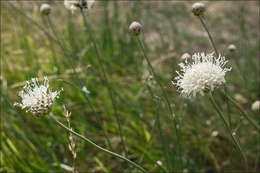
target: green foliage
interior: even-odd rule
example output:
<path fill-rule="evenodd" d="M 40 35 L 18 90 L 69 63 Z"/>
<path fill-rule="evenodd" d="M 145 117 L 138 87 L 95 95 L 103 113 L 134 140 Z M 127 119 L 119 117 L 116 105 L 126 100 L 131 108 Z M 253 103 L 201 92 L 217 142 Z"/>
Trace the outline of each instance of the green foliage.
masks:
<path fill-rule="evenodd" d="M 100 146 L 110 149 L 102 128 L 104 128 L 112 145 L 112 151 L 124 156 L 140 165 L 150 172 L 227 172 L 244 170 L 241 156 L 234 148 L 230 137 L 207 96 L 190 100 L 182 98 L 171 83 L 180 62 L 181 55 L 187 52 L 191 54 L 198 51 L 212 52 L 213 49 L 199 20 L 190 13 L 191 2 L 144 2 L 140 1 L 112 2 L 99 1 L 95 7 L 87 12 L 87 18 L 97 45 L 110 85 L 109 89 L 103 82 L 104 78 L 93 46 L 89 36 L 85 31 L 82 17 L 79 10 L 72 14 L 59 2 L 51 3 L 53 8 L 50 17 L 61 41 L 68 52 L 80 80 L 91 93 L 87 95 L 95 109 L 91 108 L 74 74 L 70 63 L 59 46 L 45 16 L 41 16 L 39 10 L 40 2 L 1 2 L 1 127 L 0 172 L 70 172 L 73 159 L 69 150 L 67 132 L 57 126 L 47 115 L 39 118 L 12 105 L 20 99 L 17 94 L 27 80 L 34 77 L 48 76 L 52 89 L 64 88 L 61 96 L 53 106 L 52 111 L 60 121 L 66 124 L 63 109 L 64 104 L 71 114 L 71 127 L 77 132 L 91 139 Z M 259 26 L 254 22 L 259 20 L 257 2 L 207 2 L 208 10 L 205 15 L 205 19 L 218 49 L 229 61 L 232 71 L 227 74 L 227 93 L 235 98 L 238 93 L 247 100 L 242 103 L 238 102 L 256 124 L 260 124 L 259 112 L 251 112 L 251 104 L 260 97 L 259 62 Z M 259 134 L 230 102 L 226 102 L 224 98 L 217 89 L 213 94 L 217 103 L 237 138 L 247 159 L 249 170 L 255 172 L 260 171 L 260 145 Z M 80 172 L 139 172 L 127 163 L 104 153 L 76 138 L 77 157 L 76 162 L 76 169 Z M 167 93 L 176 117 L 169 117 L 159 86 L 154 81 L 148 82 L 149 71 L 137 41 L 128 31 L 129 24 L 135 20 L 140 21 L 144 29 L 140 39 L 144 39 L 146 52 Z M 120 139 L 120 133 L 108 90 L 112 91 L 125 145 L 125 150 Z M 178 141 L 172 118 L 177 118 L 179 134 Z M 232 43 L 238 47 L 234 53 L 228 52 L 227 47 Z M 212 136 L 212 131 L 218 131 L 218 136 Z"/>

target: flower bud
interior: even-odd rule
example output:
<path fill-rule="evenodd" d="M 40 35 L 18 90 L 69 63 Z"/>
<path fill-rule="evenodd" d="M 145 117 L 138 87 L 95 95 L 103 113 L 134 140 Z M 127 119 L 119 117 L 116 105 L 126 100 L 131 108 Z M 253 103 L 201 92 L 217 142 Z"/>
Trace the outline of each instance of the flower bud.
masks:
<path fill-rule="evenodd" d="M 197 2 L 198 3 L 194 3 L 192 6 L 192 11 L 195 16 L 199 16 L 204 14 L 203 13 L 205 12 L 205 5 L 203 3 Z"/>
<path fill-rule="evenodd" d="M 134 21 L 134 23 L 133 21 L 129 27 L 130 32 L 134 34 L 132 35 L 138 36 L 142 30 L 142 25 L 138 22 Z"/>
<path fill-rule="evenodd" d="M 255 101 L 251 106 L 251 109 L 254 111 L 260 111 L 260 101 L 259 100 Z"/>
<path fill-rule="evenodd" d="M 228 50 L 231 52 L 233 52 L 237 49 L 235 45 L 234 44 L 230 44 L 228 47 Z"/>
<path fill-rule="evenodd" d="M 40 12 L 44 15 L 49 15 L 51 11 L 51 6 L 48 4 L 42 4 L 40 8 Z"/>
<path fill-rule="evenodd" d="M 191 58 L 191 55 L 189 53 L 185 53 L 181 56 L 181 60 L 185 60 Z"/>

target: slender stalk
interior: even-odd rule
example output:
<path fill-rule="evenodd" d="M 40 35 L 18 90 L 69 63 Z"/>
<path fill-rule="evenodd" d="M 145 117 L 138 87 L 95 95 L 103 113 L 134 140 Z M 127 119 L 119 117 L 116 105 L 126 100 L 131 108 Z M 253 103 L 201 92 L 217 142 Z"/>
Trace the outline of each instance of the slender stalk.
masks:
<path fill-rule="evenodd" d="M 226 129 L 228 130 L 229 134 L 230 135 L 234 145 L 238 150 L 240 153 L 243 159 L 246 169 L 247 171 L 248 169 L 247 160 L 243 152 L 241 147 L 240 146 L 238 142 L 232 133 L 232 129 L 229 126 L 224 117 L 224 116 L 219 107 L 215 101 L 214 96 L 213 98 L 212 93 L 208 94 L 210 95 L 210 101 L 214 107 L 222 121 L 223 121 L 224 124 Z"/>
<path fill-rule="evenodd" d="M 81 88 L 84 86 L 81 81 L 75 69 L 75 66 L 72 60 L 70 55 L 68 53 L 66 49 L 60 40 L 53 24 L 50 17 L 49 18 L 49 14 L 47 17 L 48 23 L 49 24 L 52 31 L 56 39 L 58 44 L 62 51 L 64 55 L 68 60 L 70 65 L 73 70 L 73 73 L 76 78 L 78 83 Z M 88 103 L 90 107 L 90 108 L 95 115 L 99 122 L 103 122 L 102 121 L 100 117 L 96 112 L 93 105 L 88 96 L 85 92 L 84 95 L 84 96 Z M 104 127 L 101 125 L 102 130 L 107 141 L 110 149 L 112 149 L 112 146 L 109 138 L 108 137 Z"/>
<path fill-rule="evenodd" d="M 160 138 L 161 139 L 160 142 L 162 146 L 164 153 L 166 153 L 166 158 L 167 168 L 169 169 L 170 164 L 169 159 L 169 152 L 168 154 L 169 148 L 168 151 L 165 151 L 167 150 L 165 149 L 170 147 L 166 146 L 168 144 L 166 144 L 164 136 L 162 134 L 161 126 L 159 120 L 160 122 L 159 117 L 160 119 L 159 114 L 159 109 L 160 101 L 154 94 L 154 92 L 153 92 L 151 87 L 147 84 L 147 86 L 148 90 L 152 97 L 153 98 L 156 110 L 156 117 L 153 128 L 152 127 L 152 131 L 151 134 L 152 132 L 151 138 L 149 142 L 150 144 L 150 142 L 152 139 L 152 138 L 154 131 L 155 126 L 157 125 L 158 127 Z M 160 165 L 156 164 L 160 167 L 162 166 Z"/>
<path fill-rule="evenodd" d="M 171 118 L 173 117 L 173 124 L 175 129 L 177 141 L 177 146 L 178 146 L 177 148 L 179 149 L 179 141 L 180 143 L 179 139 L 180 139 L 178 130 L 177 125 L 177 123 L 176 116 L 171 107 L 169 100 L 167 96 L 167 94 L 162 85 L 159 78 L 155 72 L 149 59 L 144 48 L 144 46 L 140 38 L 138 36 L 137 38 L 139 45 L 140 46 L 144 57 L 147 63 L 152 75 L 154 76 L 156 82 L 159 86 L 162 93 L 162 95 L 164 99 L 166 106 L 167 107 Z M 178 151 L 177 154 L 180 154 Z M 180 159 L 180 156 L 179 157 Z"/>
<path fill-rule="evenodd" d="M 116 119 L 117 125 L 118 125 L 119 133 L 121 141 L 125 154 L 127 154 L 127 152 L 125 144 L 123 137 L 123 135 L 121 125 L 119 120 L 119 116 L 118 116 L 116 103 L 114 99 L 112 91 L 110 86 L 109 83 L 106 73 L 104 65 L 97 47 L 96 40 L 95 42 L 94 36 L 87 21 L 86 15 L 84 11 L 84 9 L 80 8 L 80 9 L 83 19 L 87 34 L 88 34 L 91 40 L 93 46 L 95 50 L 95 52 L 97 56 L 98 62 L 101 68 L 103 74 L 104 80 L 101 81 L 106 85 L 109 92 L 109 96 L 111 100 L 112 104 L 112 105 Z"/>
<path fill-rule="evenodd" d="M 205 22 L 202 16 L 200 14 L 199 18 L 203 26 L 207 33 L 211 43 L 213 47 L 216 54 L 216 55 L 220 55 L 219 54 L 217 50 L 216 46 L 211 35 Z"/>
<path fill-rule="evenodd" d="M 61 127 L 67 131 L 78 137 L 82 139 L 93 146 L 99 150 L 111 155 L 127 162 L 141 171 L 145 173 L 147 173 L 147 171 L 143 168 L 134 162 L 118 154 L 108 150 L 98 145 L 86 137 L 85 137 L 70 129 L 59 121 L 58 121 L 52 112 L 49 115 L 51 118 L 52 119 Z"/>
<path fill-rule="evenodd" d="M 247 114 L 236 101 L 225 93 L 222 92 L 222 93 L 235 107 L 240 111 L 242 116 L 247 119 L 252 126 L 254 126 L 255 129 L 259 132 L 260 132 L 260 128 Z"/>

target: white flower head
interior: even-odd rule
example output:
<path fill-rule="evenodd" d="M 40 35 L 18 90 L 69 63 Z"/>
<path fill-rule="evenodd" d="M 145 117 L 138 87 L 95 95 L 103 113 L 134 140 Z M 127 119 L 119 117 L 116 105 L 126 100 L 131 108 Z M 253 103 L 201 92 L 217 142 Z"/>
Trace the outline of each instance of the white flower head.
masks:
<path fill-rule="evenodd" d="M 66 9 L 71 10 L 72 14 L 77 8 L 89 9 L 93 7 L 95 0 L 86 0 L 88 1 L 84 0 L 64 0 L 64 4 L 65 8 L 68 8 Z"/>
<path fill-rule="evenodd" d="M 50 111 L 53 104 L 55 100 L 59 95 L 61 91 L 54 91 L 53 93 L 49 87 L 49 81 L 47 77 L 44 77 L 43 85 L 40 85 L 37 78 L 32 78 L 31 81 L 27 81 L 25 87 L 24 85 L 23 90 L 20 91 L 18 95 L 22 98 L 22 103 L 14 103 L 15 106 L 19 106 L 23 109 L 25 109 L 27 113 L 29 111 L 38 116 L 45 114 L 46 114 Z"/>
<path fill-rule="evenodd" d="M 180 72 L 176 71 L 178 75 L 172 83 L 176 86 L 181 94 L 185 97 L 194 97 L 198 94 L 201 94 L 202 96 L 206 93 L 210 91 L 212 91 L 216 88 L 225 83 L 225 76 L 226 72 L 230 71 L 232 69 L 223 67 L 225 66 L 227 62 L 224 56 L 223 58 L 220 54 L 218 58 L 213 55 L 214 53 L 207 54 L 203 53 L 196 53 L 192 56 L 191 61 L 193 62 L 188 63 L 188 59 L 185 60 L 185 63 L 180 63 L 179 65 L 181 68 Z"/>

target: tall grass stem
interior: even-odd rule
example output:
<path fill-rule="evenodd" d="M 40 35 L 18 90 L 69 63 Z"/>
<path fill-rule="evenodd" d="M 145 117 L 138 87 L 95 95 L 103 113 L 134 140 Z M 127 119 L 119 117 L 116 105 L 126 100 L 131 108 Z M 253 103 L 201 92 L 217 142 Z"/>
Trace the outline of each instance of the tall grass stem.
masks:
<path fill-rule="evenodd" d="M 94 36 L 89 25 L 87 21 L 87 18 L 84 9 L 80 9 L 83 19 L 87 34 L 88 34 L 90 38 L 92 43 L 95 50 L 95 52 L 97 56 L 98 62 L 101 68 L 103 74 L 104 80 L 102 80 L 103 82 L 107 87 L 109 94 L 110 100 L 111 98 L 112 105 L 116 119 L 116 120 L 118 127 L 121 143 L 122 143 L 125 154 L 127 154 L 127 152 L 125 144 L 123 137 L 123 135 L 121 125 L 119 120 L 119 116 L 117 112 L 117 108 L 116 103 L 114 99 L 112 91 L 107 77 L 104 65 L 97 47 L 96 40 L 95 42 Z"/>
<path fill-rule="evenodd" d="M 247 160 L 244 154 L 240 145 L 234 136 L 232 130 L 225 119 L 223 114 L 216 102 L 211 92 L 209 95 L 210 101 L 214 107 L 222 121 L 223 121 L 224 125 L 228 132 L 231 137 L 232 140 L 234 145 L 238 150 L 241 155 L 247 171 L 248 169 Z"/>
<path fill-rule="evenodd" d="M 56 39 L 58 44 L 62 51 L 64 55 L 68 60 L 71 67 L 73 71 L 73 73 L 77 80 L 80 87 L 82 88 L 84 86 L 81 81 L 77 73 L 73 62 L 69 54 L 68 54 L 66 49 L 60 40 L 53 24 L 49 15 L 47 17 L 48 23 Z M 84 91 L 84 97 L 86 98 L 88 105 L 89 103 L 90 108 L 95 115 L 99 122 L 102 122 L 100 117 L 96 112 L 93 105 L 88 96 Z M 108 137 L 104 127 L 102 123 L 101 127 L 105 137 L 108 143 L 110 149 L 112 149 L 112 146 L 109 138 Z"/>
<path fill-rule="evenodd" d="M 82 139 L 93 146 L 99 150 L 111 155 L 118 158 L 123 160 L 127 162 L 141 171 L 145 173 L 149 173 L 146 170 L 139 165 L 132 161 L 118 154 L 104 148 L 98 145 L 86 137 L 81 135 L 74 131 L 70 129 L 59 121 L 57 119 L 52 112 L 49 115 L 51 118 L 52 119 L 61 127 L 67 131 L 78 137 Z"/>

